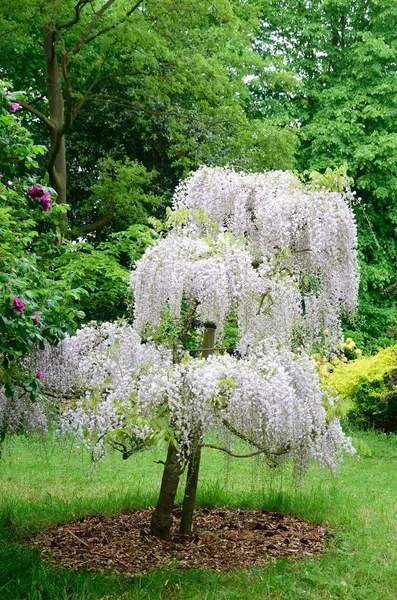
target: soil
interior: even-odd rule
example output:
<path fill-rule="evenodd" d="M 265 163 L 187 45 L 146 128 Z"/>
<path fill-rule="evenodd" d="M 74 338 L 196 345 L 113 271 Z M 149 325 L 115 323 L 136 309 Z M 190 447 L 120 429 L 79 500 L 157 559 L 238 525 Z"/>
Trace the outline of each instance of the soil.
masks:
<path fill-rule="evenodd" d="M 166 542 L 153 537 L 149 533 L 151 509 L 135 510 L 115 516 L 90 516 L 73 523 L 59 525 L 31 538 L 27 543 L 39 548 L 45 561 L 54 565 L 62 565 L 72 569 L 82 569 L 94 572 L 108 571 L 132 576 L 163 567 L 172 566 L 183 569 L 193 568 L 223 571 L 265 565 L 281 557 L 311 557 L 324 551 L 327 533 L 325 528 L 277 512 L 217 509 L 196 509 L 193 535 L 181 536 L 177 532 L 181 508 L 174 508 L 174 530 L 171 541 Z"/>

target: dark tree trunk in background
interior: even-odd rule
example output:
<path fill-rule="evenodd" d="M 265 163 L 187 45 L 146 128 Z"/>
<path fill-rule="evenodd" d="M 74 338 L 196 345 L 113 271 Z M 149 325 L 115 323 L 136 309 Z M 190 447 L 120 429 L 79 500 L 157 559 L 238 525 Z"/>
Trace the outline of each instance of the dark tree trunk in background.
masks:
<path fill-rule="evenodd" d="M 52 126 L 49 127 L 50 143 L 50 150 L 47 163 L 47 167 L 51 185 L 57 193 L 57 203 L 66 203 L 66 166 L 65 133 L 67 129 L 67 125 L 65 121 L 64 106 L 64 99 L 62 85 L 61 67 L 58 62 L 56 50 L 56 36 L 55 27 L 52 23 L 45 25 L 44 32 L 44 51 L 47 93 L 50 113 L 50 119 Z M 66 63 L 66 56 L 64 55 L 65 64 L 64 75 L 67 76 Z"/>

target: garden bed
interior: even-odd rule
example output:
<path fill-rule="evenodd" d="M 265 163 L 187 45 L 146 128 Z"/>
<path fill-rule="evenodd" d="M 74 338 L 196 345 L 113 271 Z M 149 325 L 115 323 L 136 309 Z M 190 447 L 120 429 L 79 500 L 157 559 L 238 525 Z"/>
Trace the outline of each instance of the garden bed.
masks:
<path fill-rule="evenodd" d="M 194 518 L 194 533 L 189 536 L 181 536 L 176 531 L 180 508 L 174 508 L 175 525 L 171 541 L 162 541 L 150 535 L 149 526 L 152 509 L 135 510 L 115 516 L 89 516 L 77 522 L 56 526 L 30 539 L 28 543 L 39 548 L 45 561 L 55 565 L 62 565 L 72 569 L 82 569 L 93 572 L 109 571 L 133 575 L 171 565 L 181 569 L 196 568 L 220 571 L 266 565 L 281 557 L 310 557 L 324 551 L 327 530 L 322 527 L 276 512 L 245 510 L 197 509 Z"/>

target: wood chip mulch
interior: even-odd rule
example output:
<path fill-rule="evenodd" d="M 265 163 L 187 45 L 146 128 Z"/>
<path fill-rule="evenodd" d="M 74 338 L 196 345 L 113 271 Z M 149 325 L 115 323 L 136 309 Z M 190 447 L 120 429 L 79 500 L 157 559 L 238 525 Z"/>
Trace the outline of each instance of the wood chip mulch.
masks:
<path fill-rule="evenodd" d="M 55 565 L 61 565 L 74 569 L 80 569 L 96 572 L 110 571 L 132 576 L 165 566 L 172 566 L 183 569 L 190 568 L 200 568 L 221 571 L 265 565 L 281 557 L 311 557 L 323 551 L 327 532 L 325 528 L 283 514 L 264 511 L 213 509 L 196 509 L 194 521 L 194 533 L 190 537 L 176 534 L 181 510 L 177 507 L 174 511 L 175 532 L 169 542 L 162 541 L 149 535 L 151 509 L 135 510 L 115 516 L 95 516 L 84 518 L 77 522 L 57 526 L 28 540 L 29 544 L 39 548 L 45 561 Z"/>

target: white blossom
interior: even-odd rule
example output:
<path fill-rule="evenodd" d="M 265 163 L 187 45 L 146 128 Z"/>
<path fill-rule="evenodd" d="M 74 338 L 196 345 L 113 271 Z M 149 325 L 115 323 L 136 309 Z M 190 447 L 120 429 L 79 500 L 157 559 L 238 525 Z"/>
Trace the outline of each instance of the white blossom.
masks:
<path fill-rule="evenodd" d="M 119 447 L 125 456 L 154 442 L 160 434 L 172 438 L 184 459 L 188 456 L 194 439 L 216 429 L 244 440 L 273 464 L 290 457 L 302 472 L 313 458 L 333 468 L 342 452 L 352 450 L 340 427 L 338 419 L 328 420 L 324 406 L 332 406 L 336 399 L 324 395 L 310 352 L 325 339 L 331 348 L 339 340 L 341 333 L 341 312 L 356 307 L 358 278 L 356 251 L 356 230 L 353 216 L 348 204 L 340 194 L 323 191 L 309 191 L 290 173 L 243 174 L 226 169 L 201 168 L 180 185 L 174 197 L 174 209 L 187 212 L 187 224 L 177 226 L 155 245 L 149 248 L 136 265 L 131 277 L 134 294 L 134 325 L 110 323 L 83 328 L 55 349 L 48 348 L 36 357 L 46 374 L 45 384 L 68 398 L 61 425 L 63 433 L 73 433 L 100 456 L 110 447 Z M 218 332 L 217 344 L 221 344 L 223 326 L 231 314 L 237 315 L 238 341 L 236 356 L 214 355 L 205 360 L 199 357 L 176 362 L 174 353 L 151 342 L 143 343 L 140 335 L 154 333 L 167 313 L 174 320 L 180 319 L 184 303 L 190 307 L 201 322 L 215 324 Z"/>
<path fill-rule="evenodd" d="M 308 347 L 319 340 L 322 330 L 329 329 L 328 344 L 336 344 L 341 337 L 340 316 L 342 311 L 355 312 L 358 294 L 357 237 L 355 221 L 349 204 L 341 194 L 324 190 L 307 190 L 296 176 L 285 172 L 245 174 L 228 169 L 203 167 L 178 186 L 173 203 L 175 209 L 189 209 L 188 229 L 199 235 L 216 236 L 219 229 L 245 239 L 255 261 L 262 261 L 265 266 L 277 260 L 277 272 L 286 272 L 300 282 L 302 309 L 306 317 L 302 325 Z M 208 219 L 203 218 L 203 210 Z"/>

